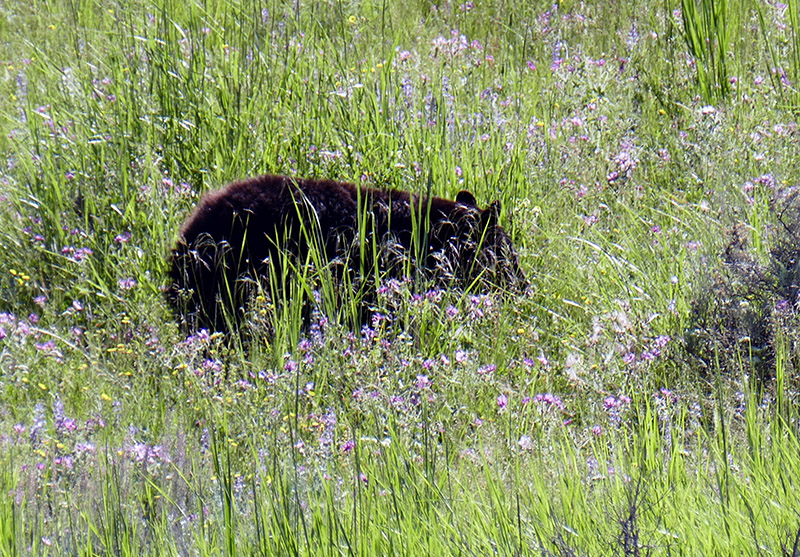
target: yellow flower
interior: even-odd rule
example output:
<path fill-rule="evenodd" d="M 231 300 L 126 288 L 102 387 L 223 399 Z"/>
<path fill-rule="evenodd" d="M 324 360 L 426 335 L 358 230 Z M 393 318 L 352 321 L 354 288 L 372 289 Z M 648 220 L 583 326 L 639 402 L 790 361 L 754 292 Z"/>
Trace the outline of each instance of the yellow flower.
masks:
<path fill-rule="evenodd" d="M 356 16 L 352 15 L 348 18 L 348 20 L 350 23 L 351 24 L 355 24 L 357 23 L 357 19 Z"/>

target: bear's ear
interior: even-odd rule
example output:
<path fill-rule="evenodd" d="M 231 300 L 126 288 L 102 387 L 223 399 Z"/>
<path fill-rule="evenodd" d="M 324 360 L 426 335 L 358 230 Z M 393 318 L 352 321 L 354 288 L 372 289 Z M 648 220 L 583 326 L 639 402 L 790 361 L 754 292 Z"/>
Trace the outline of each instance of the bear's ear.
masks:
<path fill-rule="evenodd" d="M 477 207 L 477 200 L 471 192 L 463 190 L 457 194 L 456 199 L 456 203 L 470 207 Z"/>
<path fill-rule="evenodd" d="M 501 204 L 498 199 L 490 204 L 488 208 L 484 210 L 481 214 L 481 221 L 484 226 L 494 226 L 498 225 L 501 212 Z"/>

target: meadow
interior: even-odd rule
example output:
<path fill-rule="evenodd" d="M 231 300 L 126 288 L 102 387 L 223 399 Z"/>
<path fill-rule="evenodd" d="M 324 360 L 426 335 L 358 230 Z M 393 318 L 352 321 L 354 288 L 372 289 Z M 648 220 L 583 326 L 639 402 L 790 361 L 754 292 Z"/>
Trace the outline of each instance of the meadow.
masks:
<path fill-rule="evenodd" d="M 0 10 L 0 554 L 11 555 L 800 555 L 798 366 L 800 362 L 800 180 L 798 115 L 800 111 L 799 1 L 668 0 L 525 2 L 198 0 L 4 0 Z M 247 325 L 233 335 L 182 331 L 165 298 L 170 252 L 181 224 L 204 192 L 261 173 L 330 178 L 451 198 L 468 188 L 483 207 L 498 199 L 531 287 L 527 293 L 448 289 L 407 277 L 380 279 L 371 322 L 358 329 L 350 318 L 359 302 L 334 284 L 318 260 L 299 266 L 279 296 L 257 296 Z M 303 297 L 321 300 L 307 320 L 303 316 Z"/>

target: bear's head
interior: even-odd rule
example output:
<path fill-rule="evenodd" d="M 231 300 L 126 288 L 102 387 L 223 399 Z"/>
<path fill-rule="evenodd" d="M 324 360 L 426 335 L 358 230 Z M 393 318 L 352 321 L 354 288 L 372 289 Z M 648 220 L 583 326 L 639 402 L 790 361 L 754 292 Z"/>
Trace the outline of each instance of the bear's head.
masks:
<path fill-rule="evenodd" d="M 473 194 L 468 191 L 462 191 L 457 194 L 451 218 L 455 229 L 452 236 L 455 241 L 450 243 L 447 259 L 458 261 L 459 268 L 458 275 L 467 281 L 467 287 L 476 281 L 489 283 L 499 287 L 520 291 L 526 290 L 529 284 L 519 265 L 517 252 L 510 236 L 500 225 L 501 205 L 499 200 L 492 202 L 486 209 L 480 209 Z"/>

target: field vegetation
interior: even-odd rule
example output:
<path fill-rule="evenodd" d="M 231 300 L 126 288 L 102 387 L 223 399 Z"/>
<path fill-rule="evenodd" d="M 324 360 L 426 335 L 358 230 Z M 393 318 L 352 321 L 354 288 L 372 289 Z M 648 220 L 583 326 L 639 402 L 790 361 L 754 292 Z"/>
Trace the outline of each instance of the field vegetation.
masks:
<path fill-rule="evenodd" d="M 798 0 L 707 0 L 512 2 L 201 0 L 5 0 L 0 7 L 0 553 L 4 555 L 800 555 L 798 367 L 800 363 L 800 163 L 800 38 Z M 361 303 L 312 250 L 281 287 L 256 296 L 247 325 L 234 335 L 182 331 L 165 300 L 169 255 L 181 224 L 203 193 L 236 179 L 266 173 L 338 179 L 450 198 L 468 188 L 483 207 L 498 199 L 531 288 L 525 293 L 443 288 L 416 277 L 379 277 L 369 323 L 354 327 Z"/>

